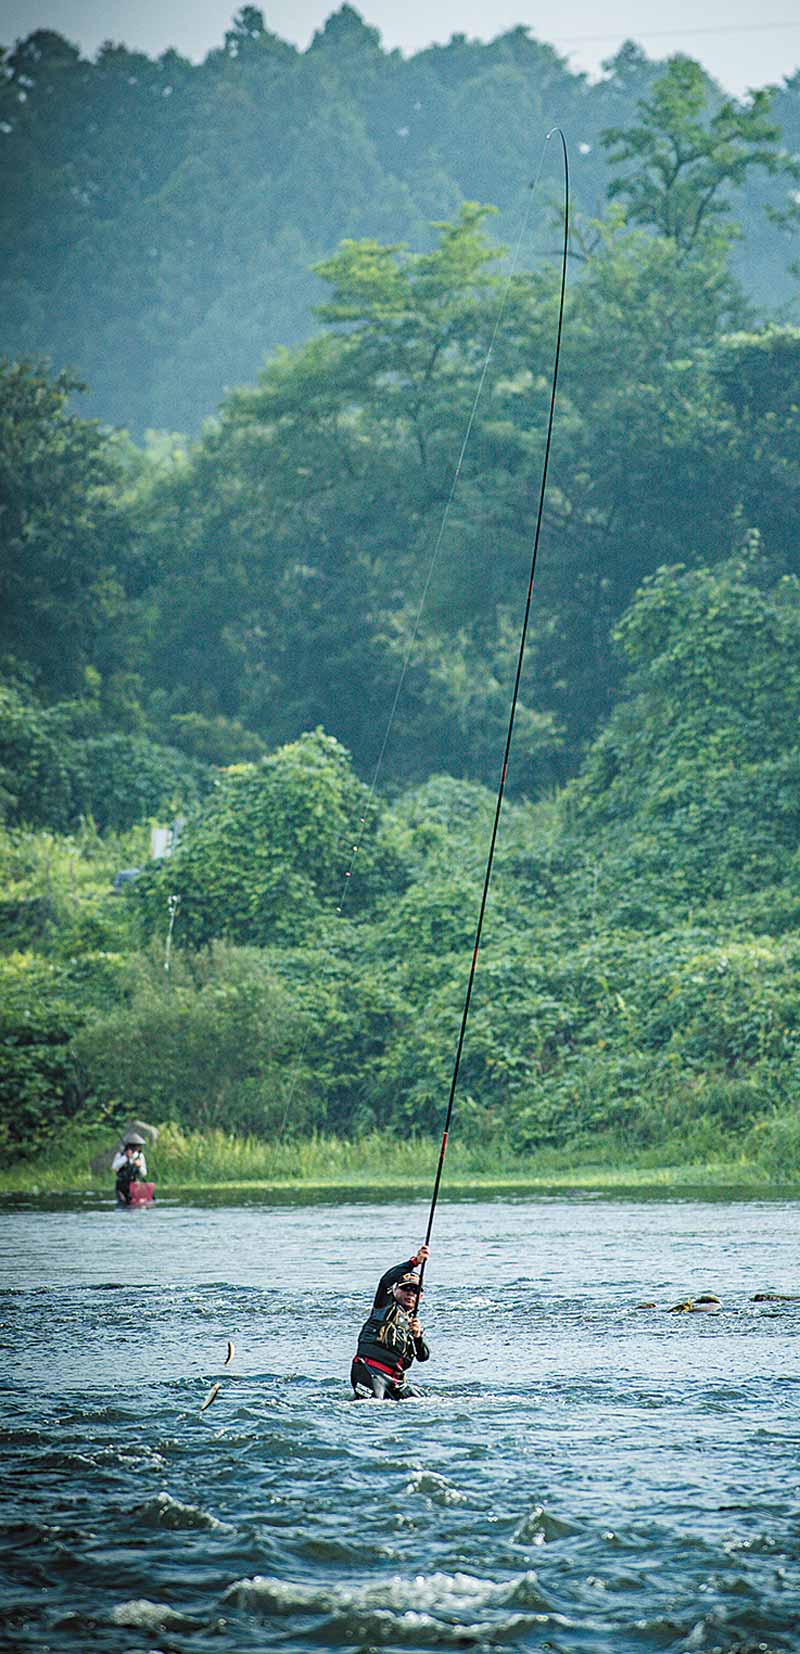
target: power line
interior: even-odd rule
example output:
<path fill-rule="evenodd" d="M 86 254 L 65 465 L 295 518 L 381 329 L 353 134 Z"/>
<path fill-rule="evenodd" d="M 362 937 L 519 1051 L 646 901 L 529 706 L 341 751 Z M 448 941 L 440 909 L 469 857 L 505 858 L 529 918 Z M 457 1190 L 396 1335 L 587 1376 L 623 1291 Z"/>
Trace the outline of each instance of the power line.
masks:
<path fill-rule="evenodd" d="M 800 20 L 747 25 L 724 25 L 661 30 L 635 29 L 635 39 L 682 38 L 686 36 L 735 34 L 757 32 L 775 32 L 788 29 L 800 29 Z M 634 38 L 633 32 L 626 36 L 623 29 L 608 33 L 566 37 L 558 35 L 554 38 L 562 45 L 573 45 L 599 43 L 625 38 Z"/>

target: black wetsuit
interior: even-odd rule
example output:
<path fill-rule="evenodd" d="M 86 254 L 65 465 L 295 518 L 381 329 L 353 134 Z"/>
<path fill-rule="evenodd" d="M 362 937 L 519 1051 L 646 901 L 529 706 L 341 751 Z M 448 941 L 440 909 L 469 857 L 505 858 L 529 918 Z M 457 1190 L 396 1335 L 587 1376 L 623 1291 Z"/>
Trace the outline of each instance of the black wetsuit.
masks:
<path fill-rule="evenodd" d="M 415 1338 L 411 1331 L 407 1312 L 394 1296 L 392 1287 L 415 1267 L 413 1259 L 388 1270 L 381 1278 L 376 1292 L 372 1312 L 359 1333 L 357 1350 L 351 1369 L 351 1381 L 355 1393 L 398 1400 L 410 1398 L 418 1393 L 407 1382 L 406 1375 L 414 1360 L 427 1361 L 430 1352 L 423 1338 Z"/>
<path fill-rule="evenodd" d="M 119 1203 L 127 1205 L 131 1203 L 130 1187 L 132 1183 L 139 1181 L 139 1169 L 135 1161 L 126 1161 L 116 1172 L 116 1195 Z"/>

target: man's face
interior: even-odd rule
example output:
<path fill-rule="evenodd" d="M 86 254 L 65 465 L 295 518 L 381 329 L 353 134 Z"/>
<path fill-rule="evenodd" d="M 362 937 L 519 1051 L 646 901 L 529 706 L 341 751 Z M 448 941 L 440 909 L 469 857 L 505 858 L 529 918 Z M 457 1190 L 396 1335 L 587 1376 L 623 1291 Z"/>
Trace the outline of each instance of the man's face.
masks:
<path fill-rule="evenodd" d="M 406 1311 L 410 1316 L 415 1314 L 418 1306 L 418 1300 L 422 1295 L 422 1290 L 413 1282 L 399 1283 L 395 1285 L 394 1292 L 397 1301 Z"/>

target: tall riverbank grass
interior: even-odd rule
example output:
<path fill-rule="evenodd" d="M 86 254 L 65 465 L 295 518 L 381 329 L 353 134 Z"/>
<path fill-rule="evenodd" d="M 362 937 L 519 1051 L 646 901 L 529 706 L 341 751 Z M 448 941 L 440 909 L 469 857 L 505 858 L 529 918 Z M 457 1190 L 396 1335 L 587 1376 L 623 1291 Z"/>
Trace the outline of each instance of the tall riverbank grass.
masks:
<path fill-rule="evenodd" d="M 608 1139 L 567 1149 L 516 1155 L 503 1144 L 479 1145 L 454 1141 L 448 1151 L 444 1185 L 454 1190 L 586 1188 L 599 1190 L 698 1187 L 764 1190 L 771 1186 L 800 1186 L 800 1126 L 796 1120 L 777 1118 L 743 1141 L 720 1141 L 712 1153 L 706 1143 L 675 1145 L 635 1152 Z M 148 1172 L 162 1193 L 249 1187 L 374 1192 L 391 1189 L 426 1190 L 432 1186 L 439 1143 L 410 1137 L 397 1138 L 376 1132 L 353 1141 L 333 1136 L 312 1135 L 294 1142 L 269 1142 L 249 1137 L 235 1137 L 216 1130 L 191 1134 L 171 1124 L 162 1128 L 157 1145 L 147 1149 Z M 92 1173 L 90 1162 L 108 1143 L 108 1134 L 95 1132 L 82 1137 L 76 1134 L 61 1149 L 0 1171 L 0 1193 L 61 1193 L 110 1190 L 113 1185 L 111 1172 Z"/>

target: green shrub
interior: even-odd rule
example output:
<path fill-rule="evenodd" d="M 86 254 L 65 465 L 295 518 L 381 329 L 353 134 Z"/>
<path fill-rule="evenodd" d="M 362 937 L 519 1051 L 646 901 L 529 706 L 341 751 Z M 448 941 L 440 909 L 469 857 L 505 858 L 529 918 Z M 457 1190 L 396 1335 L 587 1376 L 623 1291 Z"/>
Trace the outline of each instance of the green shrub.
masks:
<path fill-rule="evenodd" d="M 22 952 L 34 947 L 52 958 L 68 961 L 79 954 L 116 953 L 136 945 L 139 937 L 135 905 L 112 893 L 113 875 L 125 866 L 138 865 L 147 858 L 148 829 L 121 835 L 100 836 L 93 823 L 84 823 L 73 834 L 58 836 L 47 830 L 0 829 L 0 950 Z"/>
<path fill-rule="evenodd" d="M 744 1146 L 745 1152 L 779 1179 L 793 1181 L 800 1177 L 800 1111 L 796 1105 L 791 1111 L 778 1113 L 771 1118 L 756 1122 L 747 1136 Z"/>
<path fill-rule="evenodd" d="M 104 1105 L 158 1120 L 170 1119 L 188 1129 L 212 1127 L 260 1136 L 280 1135 L 305 1128 L 312 1116 L 308 1079 L 301 1060 L 302 1023 L 286 991 L 263 956 L 255 950 L 216 949 L 201 958 L 187 960 L 174 956 L 168 976 L 160 950 L 137 962 L 127 1002 L 94 1015 L 76 1035 L 71 1049 L 88 1088 Z"/>
<path fill-rule="evenodd" d="M 153 817 L 174 816 L 193 809 L 210 785 L 208 767 L 170 747 L 158 745 L 144 736 L 110 733 L 88 739 L 73 748 L 74 792 L 81 815 L 92 818 L 101 832 L 122 832 Z"/>
<path fill-rule="evenodd" d="M 180 897 L 175 940 L 196 948 L 220 937 L 242 945 L 264 945 L 277 940 L 292 943 L 318 934 L 323 921 L 342 901 L 354 847 L 369 801 L 367 790 L 353 774 L 346 749 L 319 729 L 282 748 L 260 764 L 243 766 L 224 772 L 200 817 L 193 824 L 166 865 L 148 872 L 137 891 L 151 929 L 161 929 L 169 893 Z M 376 806 L 370 828 L 354 863 L 360 912 L 397 874 L 398 859 L 386 846 L 380 859 L 376 849 Z"/>
<path fill-rule="evenodd" d="M 0 1150 L 11 1159 L 30 1155 L 76 1118 L 86 1120 L 87 1089 L 72 1042 L 93 1000 L 110 1000 L 119 990 L 124 963 L 113 956 L 87 957 L 72 967 L 59 966 L 26 953 L 0 958 Z"/>
<path fill-rule="evenodd" d="M 66 831 L 76 818 L 75 774 L 70 746 L 62 740 L 51 716 L 12 686 L 0 683 L 0 805 L 4 817 L 10 824 L 25 823 L 31 826 L 46 826 L 58 831 Z"/>
<path fill-rule="evenodd" d="M 211 783 L 208 766 L 168 746 L 157 744 L 145 736 L 113 732 L 85 733 L 99 727 L 96 703 L 68 702 L 43 709 L 13 686 L 0 685 L 0 803 L 9 824 L 48 828 L 61 834 L 79 826 L 82 819 L 92 818 L 101 832 L 122 832 L 155 816 L 174 815 L 194 808 Z"/>

